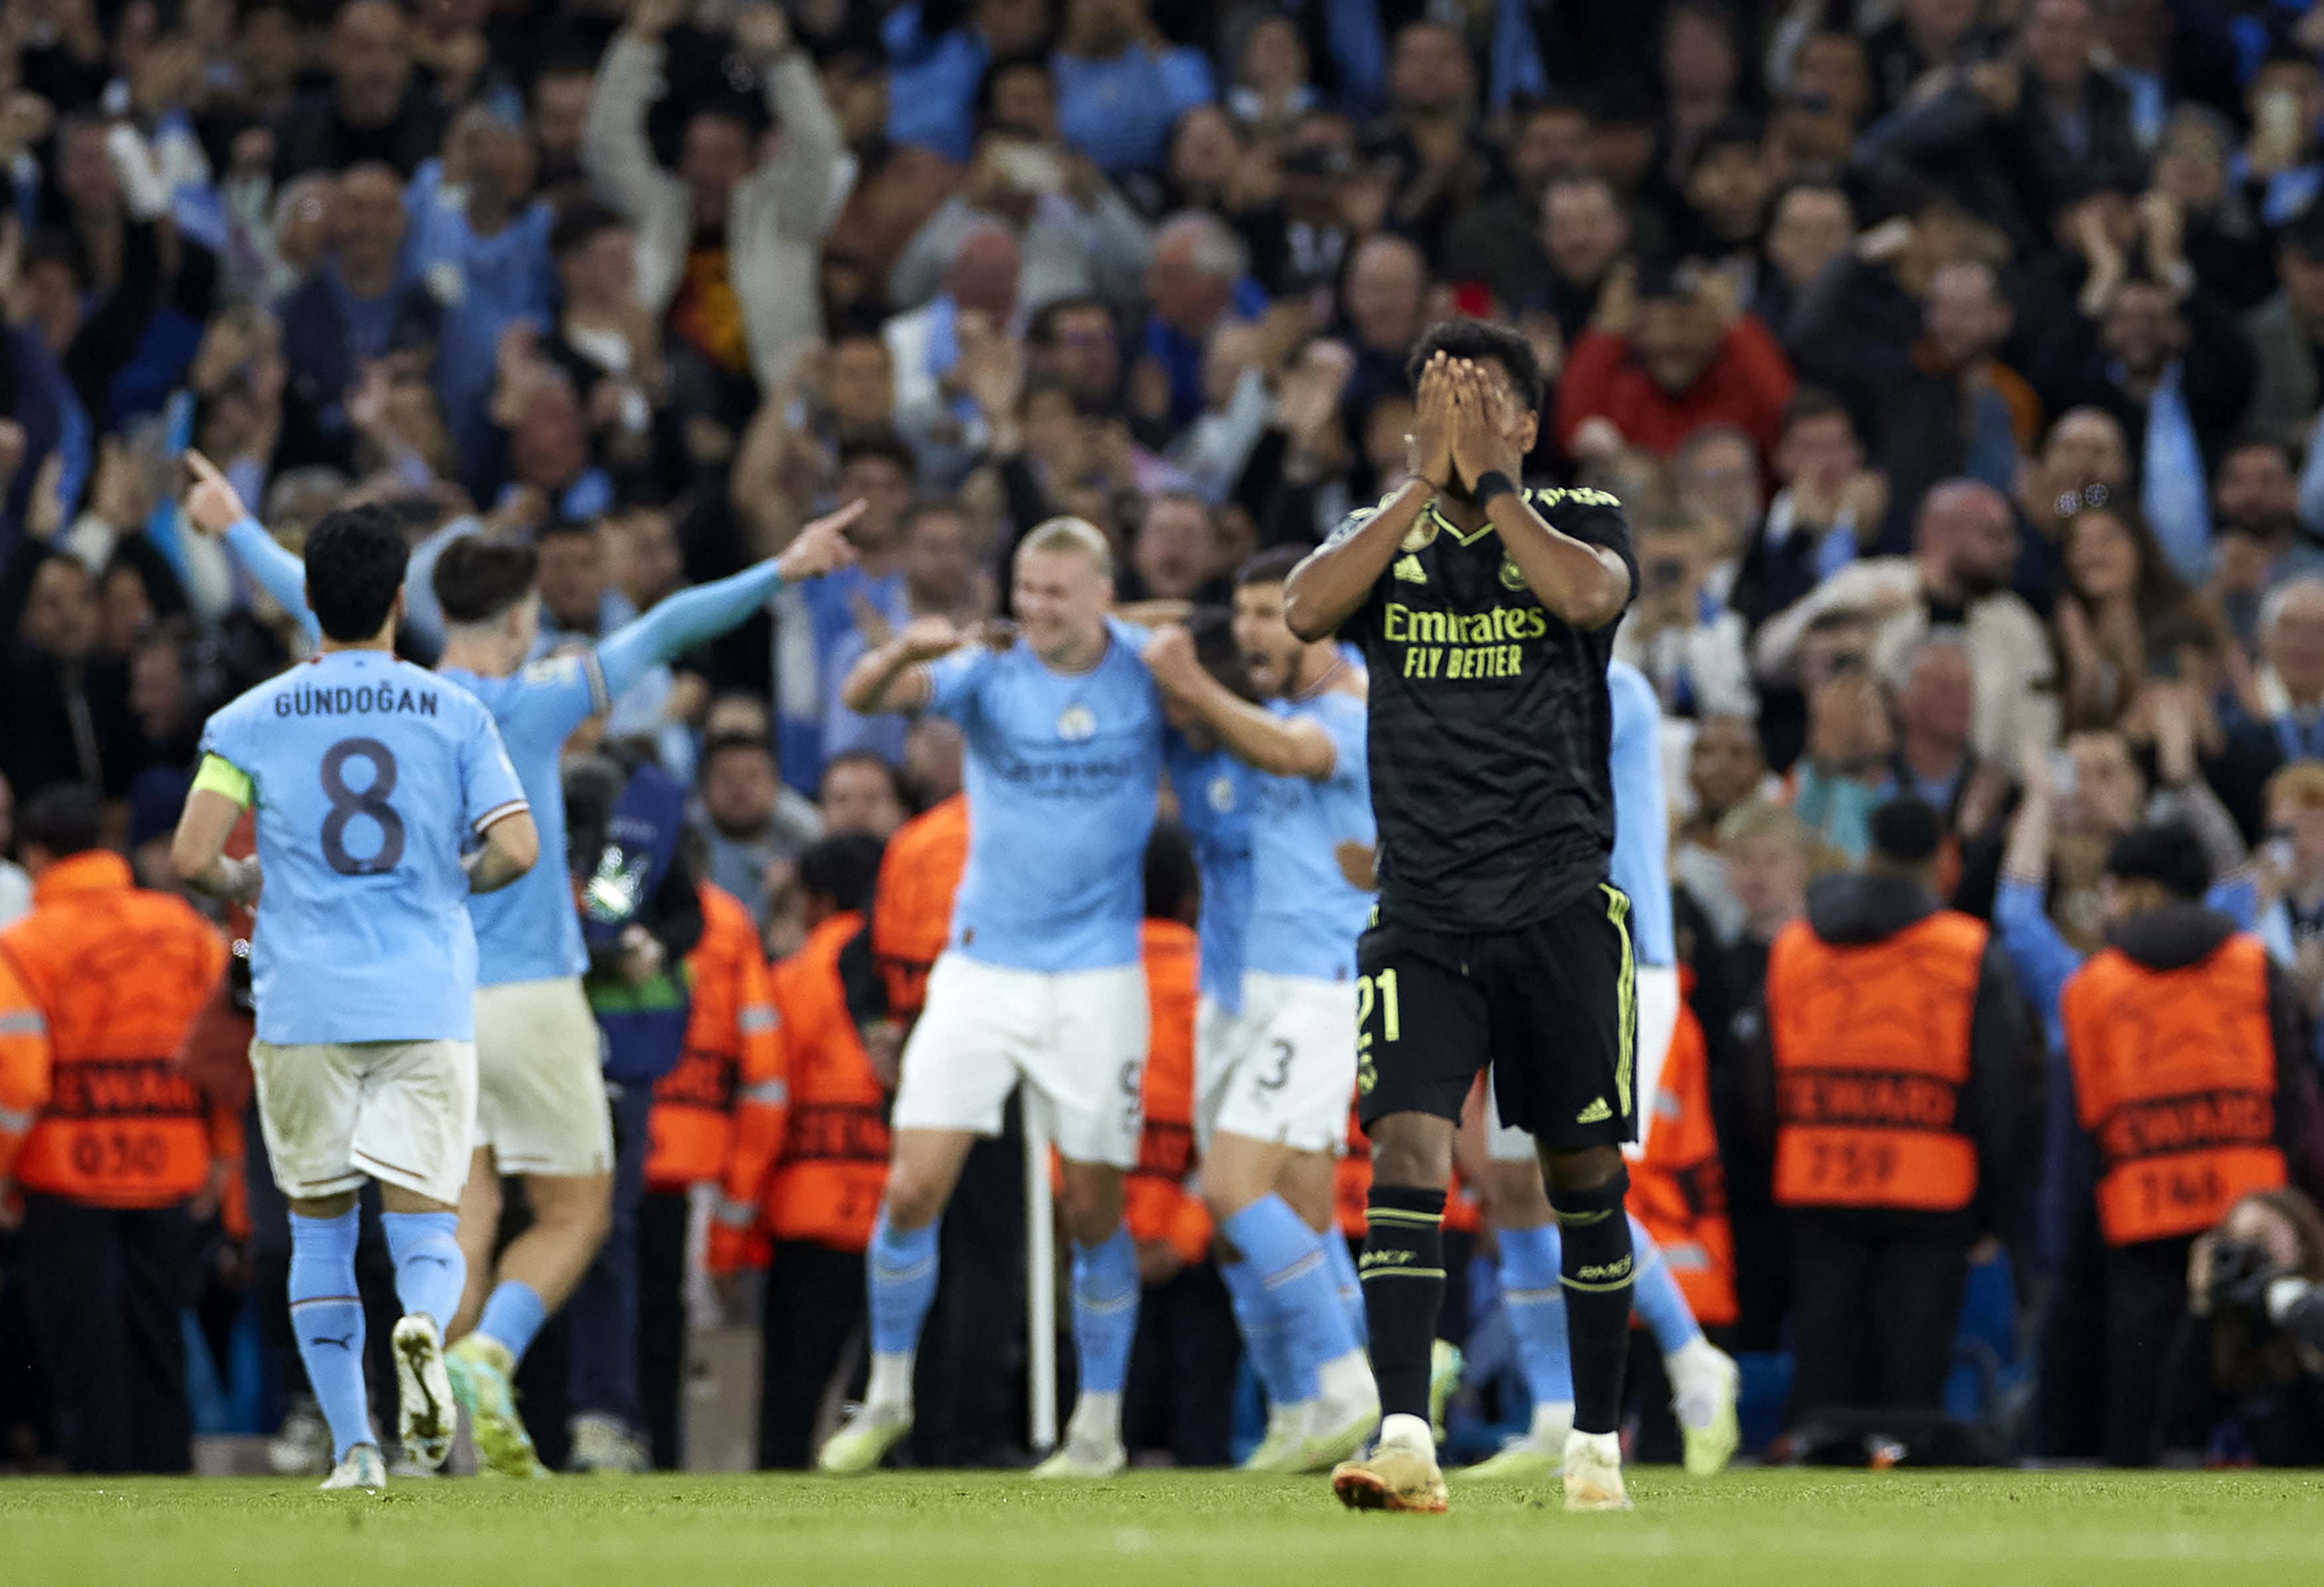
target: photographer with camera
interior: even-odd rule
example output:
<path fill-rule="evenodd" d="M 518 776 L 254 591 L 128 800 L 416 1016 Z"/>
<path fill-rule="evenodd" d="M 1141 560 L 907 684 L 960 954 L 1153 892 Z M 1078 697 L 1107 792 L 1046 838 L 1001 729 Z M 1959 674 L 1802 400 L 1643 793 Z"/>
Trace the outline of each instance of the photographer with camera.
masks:
<path fill-rule="evenodd" d="M 2188 1360 L 2174 1410 L 2212 1429 L 2210 1452 L 2216 1464 L 2249 1460 L 2269 1467 L 2324 1465 L 2324 1213 L 2300 1190 L 2286 1188 L 2247 1195 L 2214 1227 L 2193 1241 L 2188 1267 L 2188 1309 L 2196 1324 L 2187 1344 L 2202 1354 Z"/>

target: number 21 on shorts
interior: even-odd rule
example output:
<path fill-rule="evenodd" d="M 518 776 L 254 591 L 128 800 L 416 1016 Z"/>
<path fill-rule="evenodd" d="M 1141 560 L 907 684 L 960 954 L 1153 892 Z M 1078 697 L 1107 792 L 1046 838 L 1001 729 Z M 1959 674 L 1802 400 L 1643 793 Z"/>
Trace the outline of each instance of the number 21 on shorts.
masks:
<path fill-rule="evenodd" d="M 1379 1017 L 1379 1038 L 1390 1044 L 1400 1040 L 1400 1016 L 1397 970 L 1386 967 L 1376 975 L 1361 975 L 1356 983 L 1358 1023 L 1357 1044 L 1359 1092 L 1369 1095 L 1376 1080 L 1371 1049 L 1374 1039 L 1373 1018 L 1376 1011 Z"/>

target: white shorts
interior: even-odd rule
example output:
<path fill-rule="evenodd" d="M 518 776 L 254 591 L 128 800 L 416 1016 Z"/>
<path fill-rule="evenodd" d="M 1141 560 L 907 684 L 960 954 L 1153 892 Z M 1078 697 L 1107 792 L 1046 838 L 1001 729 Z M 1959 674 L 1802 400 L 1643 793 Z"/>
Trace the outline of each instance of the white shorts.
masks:
<path fill-rule="evenodd" d="M 583 1176 L 611 1173 L 614 1158 L 611 1118 L 602 1070 L 602 1034 L 576 976 L 477 987 L 474 1001 L 479 1080 L 475 1149 L 491 1149 L 497 1168 L 504 1174 Z"/>
<path fill-rule="evenodd" d="M 892 1118 L 893 1128 L 964 1130 L 988 1136 L 1000 1133 L 1007 1096 L 1022 1078 L 1028 1117 L 1046 1125 L 1061 1155 L 1068 1160 L 1130 1168 L 1137 1160 L 1141 1126 L 1140 1092 L 1148 1038 L 1148 1003 L 1143 967 L 1137 964 L 1090 971 L 1047 973 L 996 967 L 947 950 L 938 957 L 928 977 L 925 1008 L 905 1047 Z"/>
<path fill-rule="evenodd" d="M 290 1200 L 317 1200 L 358 1187 L 367 1176 L 454 1206 L 467 1178 L 477 1099 L 477 1053 L 474 1042 L 447 1040 L 278 1045 L 254 1039 L 250 1052 L 262 1130 L 276 1184 Z"/>
<path fill-rule="evenodd" d="M 1637 965 L 1635 983 L 1637 1050 L 1634 1066 L 1636 1113 L 1641 1141 L 1624 1144 L 1625 1156 L 1635 1158 L 1642 1155 L 1644 1138 L 1654 1116 L 1653 1106 L 1659 1075 L 1676 1029 L 1680 1001 L 1679 977 L 1676 967 Z M 1536 1156 L 1532 1137 L 1526 1131 L 1501 1124 L 1492 1085 L 1485 1086 L 1487 1142 L 1489 1156 L 1492 1161 L 1526 1161 Z"/>
<path fill-rule="evenodd" d="M 1222 1131 L 1305 1152 L 1328 1152 L 1343 1149 L 1357 1074 L 1355 984 L 1252 971 L 1244 973 L 1240 1014 L 1205 1003 L 1203 1015 L 1215 1020 L 1207 1063 L 1198 1035 L 1196 1121 L 1197 1143 L 1207 1152 L 1212 1137 Z"/>

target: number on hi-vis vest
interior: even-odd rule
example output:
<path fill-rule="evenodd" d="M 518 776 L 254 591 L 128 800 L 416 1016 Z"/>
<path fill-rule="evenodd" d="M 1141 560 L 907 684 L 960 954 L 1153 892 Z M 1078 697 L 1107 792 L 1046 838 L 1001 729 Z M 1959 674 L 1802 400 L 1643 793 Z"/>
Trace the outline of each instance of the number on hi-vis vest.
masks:
<path fill-rule="evenodd" d="M 1897 1170 L 1900 1154 L 1894 1144 L 1884 1141 L 1813 1140 L 1808 1143 L 1810 1184 L 1823 1190 L 1858 1191 L 1886 1186 Z"/>
<path fill-rule="evenodd" d="M 2159 1163 L 2133 1169 L 2133 1179 L 2144 1215 L 2154 1218 L 2168 1210 L 2194 1207 L 2207 1208 L 2225 1204 L 2230 1196 L 2217 1164 L 2207 1162 L 2199 1165 Z"/>
<path fill-rule="evenodd" d="M 76 1131 L 69 1152 L 73 1169 L 88 1179 L 156 1178 L 170 1166 L 170 1152 L 158 1130 L 96 1129 L 84 1128 Z"/>

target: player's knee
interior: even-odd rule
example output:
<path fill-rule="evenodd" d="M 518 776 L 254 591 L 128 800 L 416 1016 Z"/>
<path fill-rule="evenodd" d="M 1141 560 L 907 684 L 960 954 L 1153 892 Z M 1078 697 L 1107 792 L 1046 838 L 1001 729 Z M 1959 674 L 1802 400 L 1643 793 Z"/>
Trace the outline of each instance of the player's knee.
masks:
<path fill-rule="evenodd" d="M 1069 1239 L 1084 1246 L 1097 1245 L 1111 1238 L 1122 1223 L 1122 1203 L 1120 1181 L 1093 1174 L 1067 1175 L 1059 1201 L 1061 1216 Z"/>
<path fill-rule="evenodd" d="M 1623 1174 L 1623 1159 L 1618 1147 L 1599 1146 L 1571 1152 L 1544 1153 L 1543 1163 L 1552 1201 L 1601 1191 Z"/>
<path fill-rule="evenodd" d="M 1370 1130 L 1375 1183 L 1405 1188 L 1443 1189 L 1450 1184 L 1452 1129 L 1446 1121 L 1419 1113 L 1391 1114 L 1374 1122 Z"/>
<path fill-rule="evenodd" d="M 942 1213 L 945 1198 L 945 1188 L 935 1178 L 900 1162 L 891 1169 L 883 1203 L 889 1227 L 899 1234 L 915 1232 L 934 1222 Z"/>

